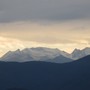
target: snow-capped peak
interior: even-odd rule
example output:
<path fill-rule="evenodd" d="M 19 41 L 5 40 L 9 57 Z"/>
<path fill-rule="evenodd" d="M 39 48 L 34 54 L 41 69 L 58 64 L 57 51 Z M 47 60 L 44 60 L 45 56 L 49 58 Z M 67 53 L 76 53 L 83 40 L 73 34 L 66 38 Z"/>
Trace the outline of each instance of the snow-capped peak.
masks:
<path fill-rule="evenodd" d="M 28 61 L 29 59 L 32 60 L 44 60 L 53 59 L 61 55 L 65 57 L 68 57 L 68 53 L 65 52 L 58 49 L 54 49 L 42 47 L 39 47 L 35 48 L 26 48 L 20 51 L 19 49 L 15 51 L 10 51 L 3 56 L 2 59 L 7 60 L 11 59 L 9 60 L 13 59 L 11 60 L 15 59 L 26 60 Z"/>
<path fill-rule="evenodd" d="M 35 59 L 39 60 L 40 59 L 44 57 L 51 59 L 56 57 L 60 55 L 60 51 L 57 49 L 53 49 L 47 48 L 40 47 L 36 48 L 27 48 L 21 51 L 25 54 L 31 55 L 32 58 Z"/>
<path fill-rule="evenodd" d="M 37 61 L 41 61 L 42 59 L 42 61 L 47 60 L 51 59 L 50 60 L 55 58 L 59 56 L 63 56 L 67 58 L 69 58 L 75 60 L 79 59 L 88 55 L 90 55 L 90 48 L 86 48 L 82 50 L 76 49 L 70 54 L 66 53 L 68 52 L 62 51 L 60 50 L 56 48 L 56 49 L 47 48 L 43 47 L 39 47 L 35 48 L 26 48 L 22 50 L 19 49 L 15 51 L 10 51 L 5 54 L 0 60 L 11 61 L 9 60 L 13 61 L 14 60 L 19 62 L 28 61 L 34 61 L 32 60 Z"/>
<path fill-rule="evenodd" d="M 88 47 L 85 48 L 81 50 L 77 49 L 76 49 L 73 51 L 71 55 L 72 55 L 72 59 L 79 59 L 88 55 L 90 55 L 90 48 Z"/>

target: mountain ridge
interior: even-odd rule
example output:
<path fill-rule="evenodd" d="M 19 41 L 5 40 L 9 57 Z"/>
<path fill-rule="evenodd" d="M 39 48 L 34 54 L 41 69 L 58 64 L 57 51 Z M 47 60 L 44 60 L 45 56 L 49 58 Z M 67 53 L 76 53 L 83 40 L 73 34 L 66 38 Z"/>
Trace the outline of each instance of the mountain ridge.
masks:
<path fill-rule="evenodd" d="M 0 90 L 13 90 L 13 87 L 14 88 L 18 88 L 14 90 L 18 90 L 19 87 L 20 88 L 24 88 L 26 90 L 85 90 L 90 89 L 90 69 L 90 55 L 88 56 L 76 61 L 67 63 L 59 64 L 47 62 L 41 62 L 43 61 L 38 62 L 34 61 L 30 62 L 17 63 L 19 62 L 0 62 Z"/>
<path fill-rule="evenodd" d="M 80 49 L 76 49 L 70 54 L 64 51 L 62 51 L 56 48 L 57 49 L 53 49 L 44 47 L 39 47 L 35 48 L 26 48 L 22 50 L 18 49 L 15 51 L 10 51 L 6 53 L 6 54 L 2 56 L 0 60 L 3 61 L 13 61 L 16 62 L 14 61 L 19 62 L 36 61 L 46 61 L 55 62 L 56 60 L 56 64 L 58 62 L 66 63 L 71 61 L 71 62 L 75 60 L 77 60 L 88 55 L 90 55 L 90 48 L 88 47 L 85 48 L 81 50 Z M 59 59 L 57 60 L 54 59 L 57 58 L 59 57 Z"/>
<path fill-rule="evenodd" d="M 63 51 L 58 50 L 60 49 L 53 49 L 40 47 L 36 48 L 26 48 L 22 50 L 19 50 L 19 49 L 15 51 L 10 51 L 5 54 L 1 59 L 1 61 L 13 61 L 20 62 L 35 61 L 49 61 L 47 60 L 51 61 L 49 60 L 55 60 L 56 57 L 60 57 L 59 61 L 60 60 L 62 60 L 63 58 L 64 62 L 66 62 L 73 61 L 65 56 L 69 54 Z"/>

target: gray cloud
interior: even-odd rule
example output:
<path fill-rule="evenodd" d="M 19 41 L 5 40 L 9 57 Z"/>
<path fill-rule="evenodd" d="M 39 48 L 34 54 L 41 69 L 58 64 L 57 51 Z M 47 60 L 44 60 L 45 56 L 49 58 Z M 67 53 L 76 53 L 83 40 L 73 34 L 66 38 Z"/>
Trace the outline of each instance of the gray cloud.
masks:
<path fill-rule="evenodd" d="M 33 20 L 38 21 L 42 21 L 46 20 L 51 21 L 62 21 L 66 20 L 79 19 L 88 18 L 89 20 L 90 16 L 90 0 L 0 0 L 0 22 L 6 22 L 21 21 L 35 21 Z"/>

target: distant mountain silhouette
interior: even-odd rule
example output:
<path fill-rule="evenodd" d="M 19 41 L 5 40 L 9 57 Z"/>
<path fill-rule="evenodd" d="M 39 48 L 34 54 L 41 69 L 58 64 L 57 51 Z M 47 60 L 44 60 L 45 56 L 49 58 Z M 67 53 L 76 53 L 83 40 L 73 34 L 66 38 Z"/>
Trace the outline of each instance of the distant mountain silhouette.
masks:
<path fill-rule="evenodd" d="M 39 47 L 37 48 L 29 48 L 31 49 L 27 48 L 23 50 L 22 51 L 18 49 L 19 50 L 14 51 L 10 51 L 6 53 L 3 57 L 1 57 L 0 61 L 11 62 L 21 62 L 36 61 L 44 61 L 48 62 L 61 63 L 66 63 L 74 60 L 71 59 L 66 57 L 67 55 L 68 57 L 68 53 L 67 53 L 63 51 L 57 50 L 59 49 L 55 49 L 45 48 Z"/>
<path fill-rule="evenodd" d="M 0 90 L 17 90 L 21 88 L 22 90 L 26 89 L 24 90 L 90 90 L 90 55 L 79 60 L 68 63 L 60 64 L 45 62 L 30 62 L 22 63 L 18 63 L 12 62 L 14 63 L 8 62 L 0 62 Z"/>
<path fill-rule="evenodd" d="M 69 58 L 64 57 L 64 56 L 61 55 L 53 59 L 45 60 L 47 62 L 60 63 L 65 63 L 71 62 L 75 61 Z"/>
<path fill-rule="evenodd" d="M 81 50 L 79 49 L 75 49 L 71 54 L 72 59 L 76 60 L 84 57 L 88 55 L 90 55 L 90 48 L 88 47 L 85 48 Z"/>
<path fill-rule="evenodd" d="M 90 55 L 90 48 L 88 47 L 85 48 L 81 50 L 80 49 L 76 49 L 70 54 L 64 51 L 58 49 L 54 49 L 43 47 L 38 47 L 36 48 L 26 48 L 22 50 L 19 49 L 15 51 L 10 51 L 8 52 L 0 58 L 0 61 L 13 62 L 21 62 L 36 61 L 44 61 L 58 63 L 64 63 L 71 62 L 75 60 L 77 60 L 81 58 L 86 57 L 88 55 Z"/>

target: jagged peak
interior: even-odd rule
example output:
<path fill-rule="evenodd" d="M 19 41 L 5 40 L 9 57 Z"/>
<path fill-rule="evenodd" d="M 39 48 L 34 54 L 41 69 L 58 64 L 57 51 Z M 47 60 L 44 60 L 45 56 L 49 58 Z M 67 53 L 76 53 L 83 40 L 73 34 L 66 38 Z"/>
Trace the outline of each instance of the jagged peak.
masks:
<path fill-rule="evenodd" d="M 75 53 L 82 50 L 75 48 L 71 54 Z"/>

